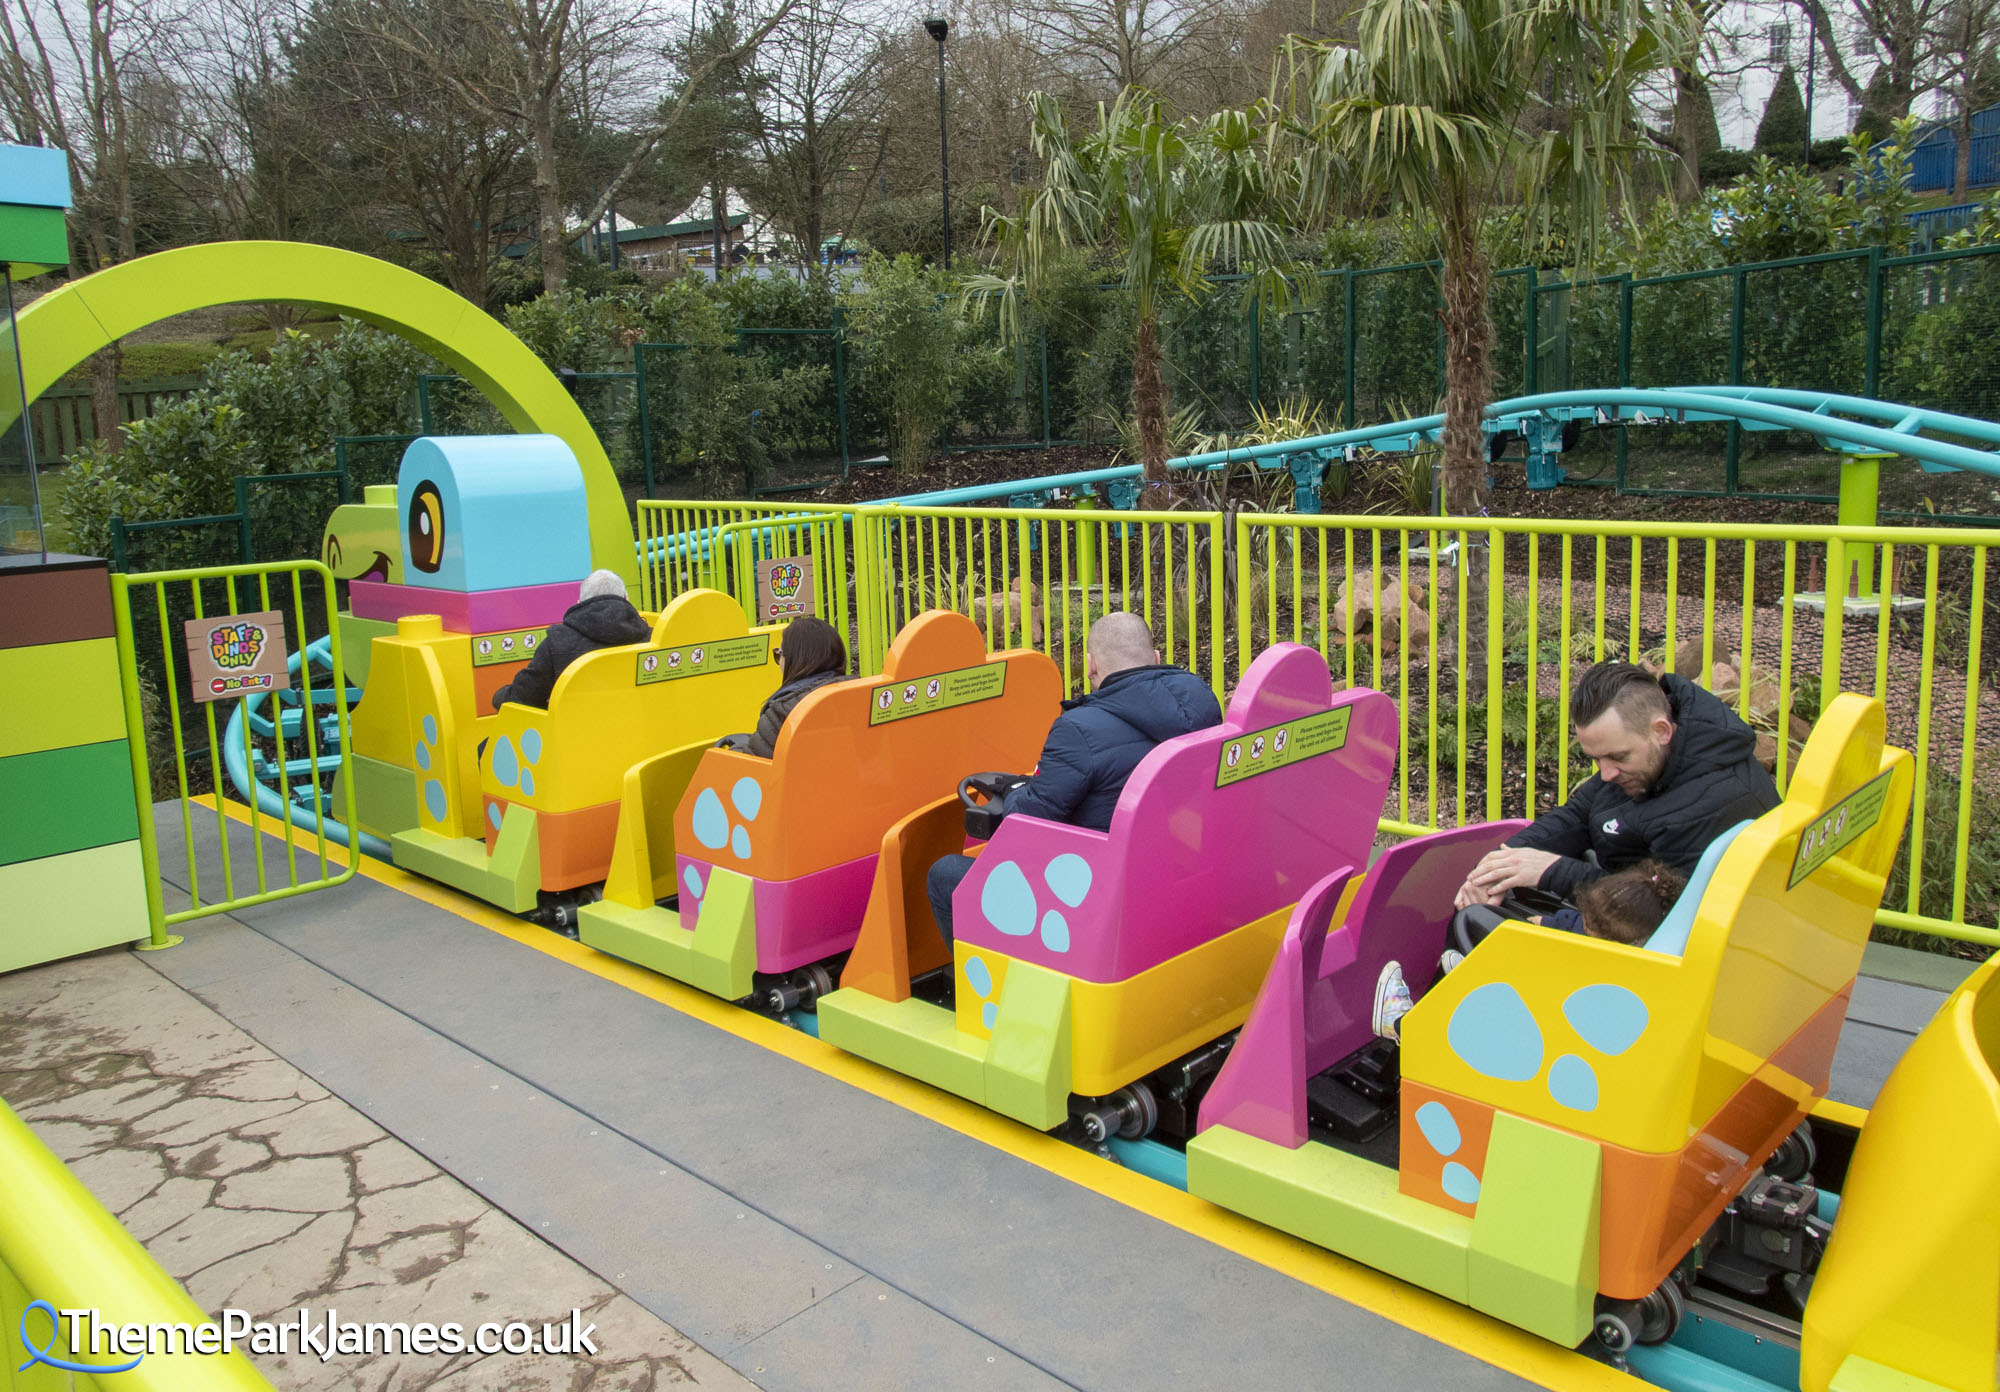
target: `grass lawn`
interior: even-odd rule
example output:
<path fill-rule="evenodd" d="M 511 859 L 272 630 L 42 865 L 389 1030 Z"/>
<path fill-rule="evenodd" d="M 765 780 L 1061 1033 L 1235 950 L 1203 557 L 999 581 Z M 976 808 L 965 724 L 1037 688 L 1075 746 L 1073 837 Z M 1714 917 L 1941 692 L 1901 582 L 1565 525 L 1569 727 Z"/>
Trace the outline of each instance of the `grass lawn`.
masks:
<path fill-rule="evenodd" d="M 66 471 L 58 468 L 41 471 L 39 477 L 39 489 L 44 518 L 44 527 L 48 534 L 45 545 L 51 550 L 66 550 L 67 539 L 53 521 L 54 505 L 67 485 Z M 0 507 L 30 507 L 32 498 L 30 484 L 24 472 L 0 473 Z"/>

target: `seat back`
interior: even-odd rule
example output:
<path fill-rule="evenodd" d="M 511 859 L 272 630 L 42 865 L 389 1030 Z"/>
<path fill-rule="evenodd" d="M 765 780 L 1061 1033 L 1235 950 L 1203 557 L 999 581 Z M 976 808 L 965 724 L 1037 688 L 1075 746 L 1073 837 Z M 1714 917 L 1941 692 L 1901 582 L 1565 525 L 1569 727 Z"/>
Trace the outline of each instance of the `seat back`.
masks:
<path fill-rule="evenodd" d="M 750 727 L 777 683 L 778 671 L 771 653 L 781 629 L 771 627 L 749 629 L 738 601 L 716 590 L 695 590 L 679 596 L 659 615 L 650 642 L 595 650 L 573 661 L 557 679 L 546 711 L 508 702 L 498 710 L 480 766 L 482 789 L 490 804 L 520 803 L 541 813 L 567 813 L 616 803 L 630 767 L 664 751 Z"/>
<path fill-rule="evenodd" d="M 959 939 L 1090 981 L 1121 981 L 1288 905 L 1332 866 L 1367 862 L 1397 752 L 1397 712 L 1388 697 L 1364 688 L 1334 694 L 1324 659 L 1312 649 L 1286 642 L 1262 653 L 1244 675 L 1221 725 L 1165 741 L 1145 756 L 1122 790 L 1107 833 L 1020 815 L 1008 816 L 954 897 L 955 929 Z"/>
<path fill-rule="evenodd" d="M 962 614 L 931 610 L 907 624 L 890 647 L 881 675 L 830 684 L 805 695 L 785 722 L 770 760 L 728 750 L 708 751 L 675 813 L 675 844 L 684 855 L 766 881 L 787 881 L 878 854 L 885 831 L 908 812 L 948 794 L 971 772 L 1030 769 L 1060 707 L 1062 678 L 1044 654 L 1018 649 L 989 655 L 977 627 Z"/>
<path fill-rule="evenodd" d="M 1599 1140 L 1604 1146 L 1606 1204 L 1600 1290 L 1627 1299 L 1650 1291 L 1825 1091 L 1849 997 L 1905 824 L 1913 776 L 1908 752 L 1885 746 L 1883 702 L 1842 694 L 1827 708 L 1802 753 L 1784 802 L 1734 834 L 1694 904 L 1694 918 L 1680 957 L 1521 923 L 1503 924 L 1404 1019 L 1402 1190 L 1468 1213 L 1476 1207 L 1485 1143 L 1498 1110 Z"/>
<path fill-rule="evenodd" d="M 1694 924 L 1698 906 L 1726 851 L 1736 838 L 1752 822 L 1745 820 L 1726 830 L 1706 848 L 1681 894 L 1660 924 L 1643 944 L 1648 950 L 1677 956 L 1683 953 Z"/>
<path fill-rule="evenodd" d="M 1827 1392 L 1832 1386 L 1907 1386 L 1972 1392 L 1993 1387 L 2000 1350 L 2000 1207 L 1993 1202 L 1993 1181 L 2000 1176 L 2000 957 L 1993 957 L 1956 991 L 1899 1061 L 1872 1107 L 1847 1172 L 1834 1230 L 1804 1314 L 1800 1377 L 1801 1392 Z"/>
<path fill-rule="evenodd" d="M 1521 820 L 1452 829 L 1402 842 L 1384 851 L 1357 886 L 1344 868 L 1320 880 L 1298 904 L 1242 1035 L 1201 1106 L 1200 1129 L 1220 1124 L 1294 1149 L 1308 1138 L 1306 1082 L 1365 1044 L 1372 1036 L 1373 993 L 1382 968 L 1391 960 L 1402 963 L 1410 990 L 1421 999 L 1445 944 L 1456 892 L 1478 860 L 1528 825 Z"/>

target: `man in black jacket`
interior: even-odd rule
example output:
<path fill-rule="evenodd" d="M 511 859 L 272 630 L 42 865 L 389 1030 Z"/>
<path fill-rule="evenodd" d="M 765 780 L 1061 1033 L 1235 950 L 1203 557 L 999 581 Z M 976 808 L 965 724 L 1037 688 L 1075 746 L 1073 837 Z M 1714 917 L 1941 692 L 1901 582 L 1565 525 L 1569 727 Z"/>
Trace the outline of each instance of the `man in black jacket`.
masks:
<path fill-rule="evenodd" d="M 1066 702 L 1053 725 L 1034 773 L 1005 794 L 1003 814 L 1021 814 L 1107 831 L 1122 788 L 1145 755 L 1163 740 L 1219 724 L 1223 715 L 1210 687 L 1184 668 L 1163 664 L 1144 620 L 1132 613 L 1108 613 L 1093 625 L 1087 639 L 1089 693 Z M 975 863 L 968 855 L 946 855 L 931 866 L 927 882 L 928 896 L 947 943 L 952 939 L 952 894 Z"/>
<path fill-rule="evenodd" d="M 614 571 L 599 569 L 581 583 L 578 602 L 568 608 L 560 621 L 550 626 L 526 667 L 508 684 L 495 691 L 491 699 L 493 710 L 508 702 L 546 709 L 555 683 L 563 671 L 578 658 L 600 648 L 646 642 L 652 632 L 628 598 L 624 582 Z"/>
<path fill-rule="evenodd" d="M 1658 677 L 1626 662 L 1605 662 L 1587 669 L 1574 688 L 1571 713 L 1579 746 L 1597 765 L 1597 775 L 1578 784 L 1567 802 L 1545 814 L 1477 864 L 1457 894 L 1457 907 L 1497 904 L 1513 887 L 1532 886 L 1567 899 L 1581 883 L 1652 858 L 1690 874 L 1707 846 L 1729 827 L 1776 807 L 1780 799 L 1772 779 L 1755 757 L 1756 735 L 1722 700 L 1673 673 Z"/>

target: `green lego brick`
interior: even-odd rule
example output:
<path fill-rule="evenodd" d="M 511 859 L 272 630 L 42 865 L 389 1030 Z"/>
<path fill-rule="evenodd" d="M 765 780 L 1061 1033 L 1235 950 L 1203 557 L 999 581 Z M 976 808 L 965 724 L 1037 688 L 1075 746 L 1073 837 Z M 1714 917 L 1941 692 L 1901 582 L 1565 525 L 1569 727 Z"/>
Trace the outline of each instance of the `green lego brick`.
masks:
<path fill-rule="evenodd" d="M 0 820 L 0 866 L 131 840 L 139 834 L 129 744 L 120 740 L 0 758 L 0 807 L 8 810 Z"/>
<path fill-rule="evenodd" d="M 1848 1354 L 1836 1371 L 1830 1383 L 1830 1392 L 1952 1392 L 1949 1388 L 1919 1376 L 1884 1365 L 1854 1354 Z"/>
<path fill-rule="evenodd" d="M 1016 961 L 1008 965 L 986 1061 L 986 1106 L 1042 1131 L 1066 1122 L 1072 1073 L 1070 977 L 1032 963 Z"/>
<path fill-rule="evenodd" d="M 1292 1150 L 1218 1125 L 1201 1133 L 1188 1144 L 1188 1192 L 1464 1304 L 1468 1294 L 1468 1253 L 1474 1220 L 1399 1192 L 1397 1172 L 1314 1141 Z"/>
<path fill-rule="evenodd" d="M 483 839 L 448 838 L 422 828 L 398 833 L 391 839 L 393 860 L 400 867 L 427 876 L 516 914 L 535 907 L 540 879 L 538 826 L 532 809 L 511 803 L 506 810 L 492 856 L 488 857 Z"/>
<path fill-rule="evenodd" d="M 578 931 L 581 942 L 727 1000 L 740 1000 L 753 990 L 756 952 L 753 882 L 736 871 L 712 868 L 695 929 L 682 929 L 678 912 L 655 906 L 638 908 L 606 900 L 579 909 Z"/>
<path fill-rule="evenodd" d="M 1602 1150 L 1597 1143 L 1512 1114 L 1497 1113 L 1482 1172 L 1468 1260 L 1469 1303 L 1486 1313 L 1557 1343 L 1573 1347 L 1591 1331 L 1599 1265 Z"/>
<path fill-rule="evenodd" d="M 420 826 L 418 774 L 413 770 L 350 752 L 345 756 L 352 771 L 356 808 L 354 815 L 342 819 L 370 833 L 388 840 L 399 833 L 416 829 Z M 335 816 L 342 816 L 337 807 Z"/>
<path fill-rule="evenodd" d="M 69 251 L 64 210 L 60 208 L 38 207 L 0 202 L 0 262 L 19 263 L 11 278 L 21 279 L 32 273 L 28 267 L 59 268 L 69 264 Z"/>
<path fill-rule="evenodd" d="M 0 722 L 0 757 L 121 739 L 126 735 L 121 681 L 114 639 L 105 638 L 0 649 L 0 710 L 7 714 Z"/>
<path fill-rule="evenodd" d="M 149 927 L 142 856 L 138 841 L 134 840 L 0 867 L 0 899 L 9 909 L 0 919 L 0 973 L 146 937 Z"/>
<path fill-rule="evenodd" d="M 971 1101 L 985 1104 L 987 1041 L 968 1036 L 957 1029 L 954 1012 L 916 997 L 893 1003 L 855 988 L 844 988 L 820 999 L 816 1007 L 821 1039 L 847 1051 Z"/>
<path fill-rule="evenodd" d="M 372 655 L 373 640 L 378 637 L 393 637 L 397 631 L 395 622 L 360 618 L 344 613 L 339 617 L 343 672 L 347 684 L 352 687 L 365 688 Z"/>

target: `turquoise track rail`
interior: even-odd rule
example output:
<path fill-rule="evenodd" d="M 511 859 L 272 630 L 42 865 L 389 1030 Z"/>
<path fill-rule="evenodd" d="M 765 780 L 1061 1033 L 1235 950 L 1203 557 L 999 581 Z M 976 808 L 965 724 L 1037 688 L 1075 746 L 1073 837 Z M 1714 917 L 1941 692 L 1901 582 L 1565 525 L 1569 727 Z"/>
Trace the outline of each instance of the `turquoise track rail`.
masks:
<path fill-rule="evenodd" d="M 361 852 L 384 861 L 391 859 L 388 842 L 365 832 L 355 832 L 332 815 L 331 798 L 320 782 L 322 775 L 337 770 L 343 753 L 331 686 L 330 639 L 321 638 L 289 658 L 288 666 L 295 678 L 302 662 L 316 662 L 327 678 L 313 687 L 311 713 L 302 706 L 299 686 L 273 696 L 251 695 L 236 703 L 222 743 L 227 774 L 240 796 L 254 803 L 260 812 L 315 833 L 323 826 L 328 840 L 346 848 L 357 838 Z M 304 737 L 304 721 L 315 720 L 318 757 L 289 758 L 285 746 Z M 275 758 L 245 739 L 244 721 L 248 721 L 250 735 L 272 743 Z M 291 794 L 289 801 L 281 792 L 277 759 L 285 759 L 284 782 Z M 358 688 L 348 688 L 347 697 L 350 706 L 362 695 Z M 279 704 L 275 720 L 267 708 L 274 699 Z"/>

